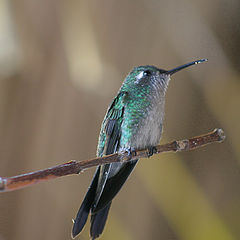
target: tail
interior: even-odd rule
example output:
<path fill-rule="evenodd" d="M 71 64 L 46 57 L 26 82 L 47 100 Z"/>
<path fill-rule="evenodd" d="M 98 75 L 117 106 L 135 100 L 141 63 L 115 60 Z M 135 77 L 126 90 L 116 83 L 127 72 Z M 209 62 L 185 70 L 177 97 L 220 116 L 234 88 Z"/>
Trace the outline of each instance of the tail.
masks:
<path fill-rule="evenodd" d="M 92 239 L 93 240 L 99 237 L 100 234 L 102 234 L 107 218 L 108 214 L 111 204 L 111 201 L 106 207 L 102 209 L 95 213 L 92 213 L 91 218 L 91 222 L 90 235 Z"/>
<path fill-rule="evenodd" d="M 95 198 L 96 189 L 100 171 L 100 168 L 98 167 L 92 182 L 84 199 L 78 212 L 75 221 L 74 219 L 74 223 L 72 231 L 72 238 L 73 238 L 79 234 L 82 230 L 85 225 L 91 208 Z"/>
<path fill-rule="evenodd" d="M 74 221 L 72 232 L 72 236 L 73 238 L 79 234 L 82 230 L 85 225 L 90 211 L 91 211 L 91 224 L 90 235 L 93 240 L 97 238 L 103 231 L 111 204 L 112 200 L 119 191 L 125 182 L 135 166 L 138 160 L 133 160 L 135 161 L 128 162 L 122 165 L 120 169 L 112 176 L 108 178 L 104 186 L 104 191 L 103 189 L 100 199 L 95 207 L 95 204 L 97 189 L 101 168 L 99 166 L 98 168 L 92 182 L 81 206 Z M 114 167 L 112 171 L 115 171 Z"/>

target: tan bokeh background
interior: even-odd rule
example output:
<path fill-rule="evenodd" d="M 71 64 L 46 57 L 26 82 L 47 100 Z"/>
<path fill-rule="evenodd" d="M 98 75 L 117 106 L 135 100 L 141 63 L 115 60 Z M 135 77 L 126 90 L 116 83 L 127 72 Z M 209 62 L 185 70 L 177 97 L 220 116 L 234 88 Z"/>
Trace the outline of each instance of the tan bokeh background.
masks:
<path fill-rule="evenodd" d="M 150 64 L 167 69 L 201 58 L 208 58 L 209 62 L 191 68 L 175 75 L 172 80 L 167 95 L 163 141 L 185 138 L 204 133 L 218 126 L 225 130 L 227 138 L 224 143 L 211 145 L 195 151 L 176 154 L 163 154 L 150 160 L 142 160 L 121 192 L 114 201 L 102 239 L 111 239 L 218 240 L 227 240 L 240 239 L 240 125 L 240 114 L 239 110 L 240 98 L 239 46 L 240 36 L 240 2 L 236 0 L 192 1 L 188 0 L 112 1 L 101 0 L 62 1 L 0 0 L 0 176 L 10 176 L 48 167 L 74 159 L 82 160 L 94 157 L 100 125 L 107 107 L 119 88 L 124 78 L 134 65 Z M 14 192 L 0 194 L 0 240 L 26 240 L 71 239 L 70 234 L 72 223 L 70 219 L 74 218 L 90 182 L 94 168 L 78 176 L 71 176 L 52 181 Z M 88 225 L 78 239 L 88 239 L 89 229 Z"/>

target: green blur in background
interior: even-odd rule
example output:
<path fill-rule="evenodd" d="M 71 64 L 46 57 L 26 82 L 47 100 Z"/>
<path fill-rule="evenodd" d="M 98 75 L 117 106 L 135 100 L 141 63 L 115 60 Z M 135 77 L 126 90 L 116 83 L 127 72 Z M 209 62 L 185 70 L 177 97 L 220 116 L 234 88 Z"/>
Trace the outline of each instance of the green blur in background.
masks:
<path fill-rule="evenodd" d="M 190 240 L 229 240 L 240 239 L 240 124 L 240 74 L 239 70 L 240 60 L 240 1 L 234 0 L 192 1 L 188 0 L 112 1 L 81 0 L 77 1 L 64 1 L 0 0 L 0 176 L 11 176 L 56 165 L 73 159 L 82 160 L 94 157 L 101 123 L 108 105 L 116 94 L 127 73 L 135 66 L 148 64 L 167 69 L 201 58 L 209 58 L 208 62 L 185 70 L 175 75 L 170 83 L 166 101 L 166 113 L 162 143 L 172 140 L 186 138 L 205 133 L 217 127 L 224 128 L 227 138 L 222 144 L 214 144 L 191 152 L 162 154 L 147 160 L 141 160 L 136 169 L 113 203 L 102 239 L 127 240 L 135 239 Z M 0 240 L 65 240 L 71 238 L 72 218 L 74 218 L 93 175 L 95 169 L 90 169 L 80 175 L 66 177 L 14 192 L 0 194 Z M 89 239 L 89 223 L 78 239 Z"/>

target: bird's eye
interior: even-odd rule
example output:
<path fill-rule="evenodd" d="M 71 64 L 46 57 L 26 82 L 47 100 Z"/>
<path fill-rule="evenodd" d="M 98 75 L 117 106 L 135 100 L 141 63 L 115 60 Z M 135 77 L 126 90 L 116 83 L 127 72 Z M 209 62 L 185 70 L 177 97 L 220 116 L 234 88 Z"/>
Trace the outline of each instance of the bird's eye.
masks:
<path fill-rule="evenodd" d="M 141 71 L 136 77 L 136 79 L 134 83 L 137 84 L 141 81 L 146 79 L 145 78 L 145 77 L 150 76 L 152 74 L 150 70 L 143 70 L 145 71 Z"/>
<path fill-rule="evenodd" d="M 145 70 L 144 72 L 143 70 L 143 75 L 146 76 L 150 76 L 151 75 L 151 71 L 147 70 Z"/>

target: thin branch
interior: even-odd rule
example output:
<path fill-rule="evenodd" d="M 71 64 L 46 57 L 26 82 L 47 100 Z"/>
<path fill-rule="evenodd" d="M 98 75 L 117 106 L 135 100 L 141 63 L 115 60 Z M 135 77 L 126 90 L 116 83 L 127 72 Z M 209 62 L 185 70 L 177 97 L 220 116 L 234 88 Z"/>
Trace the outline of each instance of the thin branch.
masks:
<path fill-rule="evenodd" d="M 47 180 L 54 179 L 63 176 L 74 174 L 78 174 L 82 171 L 88 168 L 93 167 L 104 164 L 115 162 L 121 162 L 143 158 L 148 157 L 149 151 L 147 148 L 142 150 L 137 150 L 131 157 L 128 152 L 122 152 L 109 155 L 102 157 L 96 158 L 89 160 L 79 161 L 73 160 L 69 162 L 46 169 L 28 173 L 11 177 L 0 177 L 0 192 L 4 192 L 17 190 L 38 183 L 43 182 Z M 162 145 L 157 145 L 155 154 L 159 154 L 165 152 L 177 152 L 193 150 L 193 149 L 201 147 L 214 142 L 222 142 L 225 137 L 224 133 L 222 129 L 215 129 L 215 130 L 206 134 L 188 139 L 183 140 L 175 141 Z"/>

